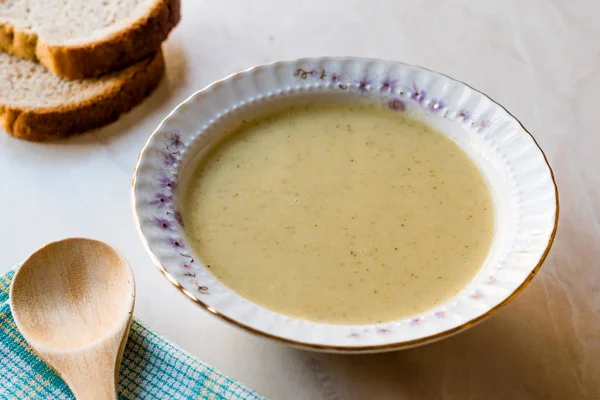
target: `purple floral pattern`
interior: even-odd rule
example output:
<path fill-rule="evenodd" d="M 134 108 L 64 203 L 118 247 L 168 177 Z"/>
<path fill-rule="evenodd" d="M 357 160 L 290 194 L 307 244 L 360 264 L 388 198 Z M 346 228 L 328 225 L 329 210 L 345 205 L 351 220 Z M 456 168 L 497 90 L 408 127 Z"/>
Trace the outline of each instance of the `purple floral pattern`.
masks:
<path fill-rule="evenodd" d="M 176 196 L 179 184 L 178 175 L 182 152 L 185 148 L 185 144 L 182 140 L 179 131 L 166 132 L 164 139 L 164 147 L 157 152 L 159 163 L 159 172 L 155 177 L 152 186 L 156 191 L 148 200 L 148 204 L 155 208 L 155 212 L 151 219 L 152 224 L 159 228 L 164 235 L 164 243 L 170 247 L 181 259 L 182 275 L 189 279 L 193 279 L 192 283 L 200 294 L 207 295 L 211 293 L 208 287 L 196 281 L 197 275 L 193 258 L 185 242 L 178 232 L 178 228 L 184 226 L 184 221 L 182 215 L 175 207 L 174 197 Z"/>
<path fill-rule="evenodd" d="M 175 176 L 163 173 L 159 175 L 157 180 L 158 184 L 158 187 L 162 190 L 171 191 L 175 191 L 177 188 L 177 180 Z"/>
<path fill-rule="evenodd" d="M 158 208 L 162 208 L 167 206 L 170 205 L 173 199 L 173 195 L 169 193 L 165 193 L 159 192 L 154 195 L 154 196 L 149 202 L 150 205 L 157 206 Z"/>
<path fill-rule="evenodd" d="M 356 86 L 359 91 L 363 93 L 366 93 L 370 91 L 371 89 L 372 82 L 367 78 L 363 78 L 356 83 Z"/>
<path fill-rule="evenodd" d="M 171 232 L 174 231 L 172 221 L 168 219 L 168 218 L 155 216 L 154 219 L 156 226 L 165 231 Z"/>
<path fill-rule="evenodd" d="M 380 88 L 380 92 L 390 92 L 392 93 L 396 91 L 396 89 L 397 81 L 395 80 L 385 79 L 381 84 Z"/>
<path fill-rule="evenodd" d="M 445 107 L 445 103 L 441 100 L 432 99 L 427 106 L 427 110 L 433 113 L 436 113 L 441 111 Z"/>
<path fill-rule="evenodd" d="M 181 140 L 180 133 L 176 131 L 172 132 L 168 132 L 165 136 L 166 137 L 167 149 L 172 151 L 176 151 L 184 148 L 184 144 Z"/>
<path fill-rule="evenodd" d="M 391 77 L 387 77 L 382 80 L 373 79 L 372 77 L 366 76 L 356 81 L 346 81 L 339 72 L 331 71 L 327 71 L 322 68 L 304 69 L 300 68 L 295 71 L 293 75 L 304 80 L 311 79 L 328 80 L 334 87 L 344 91 L 350 89 L 363 93 L 367 93 L 377 91 L 390 110 L 403 112 L 406 111 L 406 102 L 401 98 L 403 97 L 417 104 L 429 113 L 438 115 L 445 118 L 454 120 L 458 122 L 469 123 L 477 132 L 481 132 L 488 128 L 491 124 L 488 118 L 483 118 L 477 121 L 473 121 L 471 111 L 462 109 L 457 111 L 449 110 L 444 99 L 429 97 L 427 91 L 423 88 L 414 83 L 409 87 L 402 87 L 397 80 Z"/>
<path fill-rule="evenodd" d="M 457 119 L 459 119 L 465 122 L 470 120 L 470 112 L 467 110 L 461 110 L 457 113 L 456 118 Z"/>
<path fill-rule="evenodd" d="M 406 105 L 401 99 L 395 98 L 393 99 L 392 99 L 388 102 L 388 106 L 391 110 L 398 111 L 405 111 L 406 107 Z"/>
<path fill-rule="evenodd" d="M 168 243 L 173 247 L 173 249 L 180 251 L 178 250 L 185 248 L 185 244 L 181 238 L 175 237 L 170 237 L 167 239 Z"/>
<path fill-rule="evenodd" d="M 178 162 L 178 154 L 176 153 L 159 151 L 160 158 L 162 159 L 163 166 L 167 168 L 176 166 Z"/>
<path fill-rule="evenodd" d="M 480 133 L 481 132 L 488 128 L 490 124 L 489 120 L 483 119 L 477 123 L 477 129 Z"/>
<path fill-rule="evenodd" d="M 415 84 L 413 84 L 412 91 L 410 95 L 410 98 L 414 101 L 420 104 L 423 104 L 427 96 L 427 94 L 423 89 L 419 89 Z"/>

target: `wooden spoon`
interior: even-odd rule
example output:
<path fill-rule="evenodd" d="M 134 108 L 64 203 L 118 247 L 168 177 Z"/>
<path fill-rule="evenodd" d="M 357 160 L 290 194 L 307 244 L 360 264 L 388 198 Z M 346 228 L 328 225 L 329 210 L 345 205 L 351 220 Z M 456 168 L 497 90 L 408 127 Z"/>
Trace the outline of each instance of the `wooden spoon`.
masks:
<path fill-rule="evenodd" d="M 43 360 L 53 368 L 64 380 L 77 399 L 117 399 L 117 380 L 122 354 L 127 338 L 135 301 L 135 286 L 133 274 L 128 263 L 116 250 L 104 243 L 90 239 L 72 238 L 48 244 L 30 256 L 16 273 L 11 284 L 10 301 L 11 310 L 16 324 L 24 338 Z"/>

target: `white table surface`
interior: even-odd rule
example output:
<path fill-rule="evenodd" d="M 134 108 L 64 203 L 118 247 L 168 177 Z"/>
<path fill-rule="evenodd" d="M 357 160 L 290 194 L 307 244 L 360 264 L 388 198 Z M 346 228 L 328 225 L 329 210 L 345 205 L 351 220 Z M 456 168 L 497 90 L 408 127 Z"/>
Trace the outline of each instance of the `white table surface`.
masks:
<path fill-rule="evenodd" d="M 68 236 L 86 236 L 105 240 L 121 249 L 132 263 L 137 282 L 136 316 L 192 354 L 273 399 L 315 400 L 324 399 L 600 399 L 600 126 L 600 0 L 507 0 L 501 1 L 389 0 L 219 1 L 186 0 L 183 5 L 183 19 L 165 45 L 168 73 L 158 89 L 145 103 L 106 128 L 59 143 L 34 145 L 0 134 L 0 272 L 6 271 L 44 243 Z M 349 55 L 392 59 L 425 66 L 471 84 L 507 107 L 535 135 L 555 170 L 561 196 L 561 218 L 555 244 L 539 275 L 519 298 L 490 319 L 467 332 L 432 345 L 406 351 L 370 356 L 344 356 L 309 353 L 251 336 L 202 311 L 167 282 L 146 256 L 133 224 L 130 205 L 131 176 L 138 153 L 153 129 L 177 104 L 212 81 L 248 67 L 284 59 L 325 55 Z"/>

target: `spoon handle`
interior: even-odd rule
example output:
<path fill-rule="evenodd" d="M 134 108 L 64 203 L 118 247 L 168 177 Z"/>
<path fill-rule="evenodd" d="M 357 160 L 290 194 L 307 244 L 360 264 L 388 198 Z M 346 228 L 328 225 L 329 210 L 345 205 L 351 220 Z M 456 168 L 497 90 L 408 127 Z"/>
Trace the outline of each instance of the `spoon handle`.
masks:
<path fill-rule="evenodd" d="M 81 400 L 117 400 L 117 381 L 121 358 L 125 342 L 120 340 L 123 336 L 102 340 L 92 344 L 83 349 L 78 349 L 74 351 L 66 351 L 59 353 L 55 351 L 49 354 L 39 354 L 52 366 L 68 385 L 76 399 Z"/>

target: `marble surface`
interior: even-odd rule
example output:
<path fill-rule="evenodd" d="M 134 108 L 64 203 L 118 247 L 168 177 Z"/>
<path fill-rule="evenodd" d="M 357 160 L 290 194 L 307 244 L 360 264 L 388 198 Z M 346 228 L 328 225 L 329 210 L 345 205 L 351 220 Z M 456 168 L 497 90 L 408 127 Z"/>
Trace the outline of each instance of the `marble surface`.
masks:
<path fill-rule="evenodd" d="M 600 399 L 600 147 L 600 41 L 600 2 L 594 0 L 567 2 L 560 0 L 448 1 L 444 0 L 372 1 L 344 0 L 288 2 L 259 0 L 213 1 L 183 0 L 183 21 L 165 45 L 168 73 L 157 91 L 141 106 L 108 127 L 64 142 L 45 144 L 26 143 L 0 133 L 0 235 L 1 273 L 7 270 L 45 242 L 68 236 L 87 236 L 105 240 L 123 250 L 135 270 L 138 292 L 135 315 L 189 352 L 272 399 L 325 400 L 344 399 Z M 520 297 L 488 320 L 462 334 L 425 347 L 381 355 L 346 356 L 309 353 L 253 337 L 204 312 L 172 287 L 150 263 L 133 226 L 129 200 L 132 174 L 137 155 L 152 130 L 169 111 L 190 94 L 217 79 L 244 68 L 283 59 L 326 55 L 350 55 L 400 60 L 444 72 L 483 91 L 508 108 L 535 135 L 554 168 L 561 197 L 561 217 L 554 247 L 537 277 Z"/>

